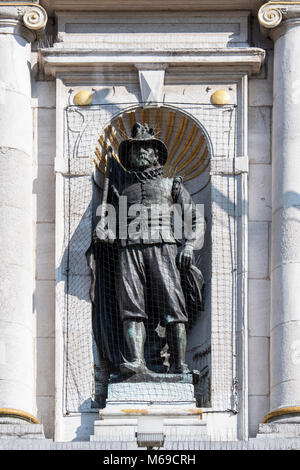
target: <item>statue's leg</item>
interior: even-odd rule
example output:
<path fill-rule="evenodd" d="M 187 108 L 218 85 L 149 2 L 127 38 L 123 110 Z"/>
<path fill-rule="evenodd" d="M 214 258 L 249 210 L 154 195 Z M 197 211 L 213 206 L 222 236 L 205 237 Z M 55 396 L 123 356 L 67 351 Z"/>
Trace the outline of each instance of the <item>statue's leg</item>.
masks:
<path fill-rule="evenodd" d="M 169 347 L 171 358 L 172 367 L 171 369 L 173 373 L 189 373 L 190 371 L 185 361 L 186 347 L 186 328 L 185 323 L 169 323 L 166 328 L 167 342 Z"/>
<path fill-rule="evenodd" d="M 146 332 L 144 324 L 142 321 L 136 321 L 130 319 L 123 321 L 124 334 L 128 348 L 129 348 L 131 361 L 144 361 L 144 346 L 146 338 Z"/>
<path fill-rule="evenodd" d="M 119 365 L 122 374 L 142 373 L 148 371 L 145 364 L 144 355 L 144 347 L 146 336 L 144 321 L 148 319 L 145 310 L 144 287 L 146 282 L 143 264 L 143 254 L 141 249 L 135 247 L 131 249 L 129 248 L 121 249 L 119 253 L 119 263 L 118 272 L 116 280 L 116 290 L 119 306 L 121 320 L 123 324 L 123 328 L 125 341 L 128 347 L 130 356 L 129 360 Z"/>
<path fill-rule="evenodd" d="M 146 332 L 145 327 L 143 321 L 138 321 L 129 319 L 125 319 L 123 323 L 124 335 L 130 354 L 130 361 L 124 363 L 120 365 L 120 369 L 123 374 L 140 373 L 147 373 L 148 371 L 144 358 L 144 348 L 146 337 Z"/>

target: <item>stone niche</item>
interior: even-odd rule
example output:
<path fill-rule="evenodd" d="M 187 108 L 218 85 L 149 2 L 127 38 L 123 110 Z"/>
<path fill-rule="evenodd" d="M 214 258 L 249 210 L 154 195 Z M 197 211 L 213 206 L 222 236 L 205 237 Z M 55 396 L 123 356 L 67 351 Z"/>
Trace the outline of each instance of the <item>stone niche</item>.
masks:
<path fill-rule="evenodd" d="M 105 393 L 101 369 L 93 342 L 89 293 L 91 279 L 85 256 L 91 237 L 91 224 L 93 208 L 93 173 L 101 172 L 106 145 L 112 145 L 114 151 L 135 120 L 149 123 L 166 143 L 173 159 L 173 173 L 180 165 L 188 189 L 193 195 L 195 202 L 204 204 L 207 227 L 204 248 L 196 255 L 206 282 L 205 308 L 189 332 L 187 354 L 188 363 L 200 372 L 200 380 L 195 390 L 195 397 L 210 439 L 233 439 L 247 436 L 247 174 L 248 170 L 247 147 L 247 76 L 257 72 L 264 57 L 263 51 L 247 47 L 247 14 L 227 15 L 223 22 L 210 14 L 186 15 L 184 23 L 174 16 L 154 14 L 151 22 L 144 13 L 148 41 L 138 37 L 133 45 L 129 32 L 137 27 L 137 15 L 126 16 L 127 22 L 114 15 L 103 24 L 103 15 L 81 15 L 79 19 L 61 12 L 58 18 L 59 41 L 53 47 L 39 50 L 39 62 L 45 73 L 56 77 L 57 90 L 56 221 L 56 262 L 57 276 L 56 299 L 56 406 L 58 440 L 88 440 L 93 433 L 93 423 L 98 417 L 98 410 L 92 406 L 95 393 Z M 154 42 L 162 38 L 157 32 L 164 21 L 171 24 L 172 39 L 159 53 Z M 150 78 L 149 87 L 159 84 L 160 94 L 155 87 L 150 103 L 140 78 L 145 70 L 153 72 L 156 79 Z M 86 106 L 76 106 L 74 98 L 80 90 L 88 90 L 92 97 L 92 103 Z M 211 95 L 220 89 L 226 92 L 229 101 L 222 106 L 213 104 Z M 116 42 L 111 32 L 121 22 L 120 33 L 127 37 Z M 189 41 L 190 25 L 198 38 L 193 47 Z"/>

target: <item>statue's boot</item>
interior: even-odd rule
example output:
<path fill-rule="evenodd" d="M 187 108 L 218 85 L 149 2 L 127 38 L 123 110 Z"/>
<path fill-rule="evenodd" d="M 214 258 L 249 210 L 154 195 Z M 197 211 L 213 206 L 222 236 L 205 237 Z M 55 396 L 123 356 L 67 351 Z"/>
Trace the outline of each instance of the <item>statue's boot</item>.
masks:
<path fill-rule="evenodd" d="M 144 358 L 144 346 L 146 338 L 146 332 L 144 324 L 142 321 L 125 320 L 123 326 L 125 339 L 129 349 L 131 360 L 125 362 L 120 365 L 120 370 L 122 374 L 127 375 L 148 373 L 149 371 L 146 366 Z"/>
<path fill-rule="evenodd" d="M 169 350 L 172 364 L 170 372 L 176 374 L 187 374 L 191 372 L 188 366 L 185 362 L 186 346 L 186 328 L 184 323 L 171 323 L 166 327 L 167 342 L 169 346 Z"/>

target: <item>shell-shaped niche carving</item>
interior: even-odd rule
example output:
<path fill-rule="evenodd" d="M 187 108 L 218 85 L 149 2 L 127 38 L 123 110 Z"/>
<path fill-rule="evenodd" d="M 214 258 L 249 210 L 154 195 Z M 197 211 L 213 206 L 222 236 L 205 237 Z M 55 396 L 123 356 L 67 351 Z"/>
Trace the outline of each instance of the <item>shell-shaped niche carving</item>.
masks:
<path fill-rule="evenodd" d="M 110 145 L 113 150 L 113 157 L 118 160 L 118 149 L 121 142 L 131 137 L 131 129 L 135 122 L 145 123 L 154 130 L 154 135 L 165 143 L 168 150 L 168 158 L 164 168 L 164 175 L 167 177 L 172 177 L 176 175 L 182 176 L 184 181 L 192 180 L 204 172 L 208 167 L 210 160 L 210 153 L 206 136 L 202 128 L 189 116 L 178 110 L 165 107 L 159 108 L 139 108 L 126 112 L 112 120 L 98 139 L 99 144 L 95 150 L 96 159 L 95 163 L 100 171 L 104 174 L 106 165 L 106 154 Z"/>

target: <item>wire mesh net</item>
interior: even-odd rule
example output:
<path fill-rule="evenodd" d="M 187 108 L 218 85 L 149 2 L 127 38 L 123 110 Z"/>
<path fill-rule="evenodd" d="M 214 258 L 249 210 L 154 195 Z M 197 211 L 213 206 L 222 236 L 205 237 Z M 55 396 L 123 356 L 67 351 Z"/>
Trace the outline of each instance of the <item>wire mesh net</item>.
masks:
<path fill-rule="evenodd" d="M 131 362 L 143 352 L 146 368 L 158 374 L 176 372 L 183 353 L 180 349 L 186 331 L 188 336 L 187 353 L 184 358 L 190 370 L 197 368 L 201 375 L 195 392 L 201 406 L 210 405 L 210 298 L 211 266 L 210 217 L 211 211 L 209 162 L 212 157 L 233 157 L 235 153 L 236 108 L 232 105 L 221 108 L 211 106 L 180 103 L 180 110 L 171 105 L 149 109 L 133 107 L 128 111 L 128 104 L 91 106 L 84 109 L 73 106 L 66 108 L 65 121 L 66 129 L 65 154 L 68 160 L 68 171 L 64 178 L 64 250 L 60 268 L 64 287 L 59 301 L 65 342 L 65 410 L 69 412 L 85 411 L 104 406 L 110 373 L 117 381 L 121 363 L 126 365 L 123 369 L 127 375 L 126 363 Z M 174 177 L 181 176 L 188 197 L 192 195 L 193 204 L 204 204 L 207 228 L 203 250 L 194 252 L 194 271 L 178 267 L 178 253 L 183 249 L 178 241 L 160 238 L 151 244 L 139 239 L 138 243 L 101 242 L 95 236 L 108 168 L 107 150 L 110 146 L 112 150 L 108 192 L 105 200 L 116 207 L 123 192 L 136 197 L 130 203 L 154 200 L 159 205 L 166 201 L 171 203 Z M 119 165 L 119 144 L 130 137 L 132 126 L 137 122 L 149 125 L 155 139 L 161 139 L 167 147 L 168 155 L 162 171 L 150 172 L 145 179 L 143 172 L 127 172 Z M 145 222 L 139 218 L 135 225 L 135 233 L 142 234 L 139 225 Z M 139 338 L 140 344 L 129 339 L 132 334 Z M 200 268 L 205 280 L 205 292 L 202 287 Z M 173 212 L 170 217 L 171 228 L 175 218 Z"/>

